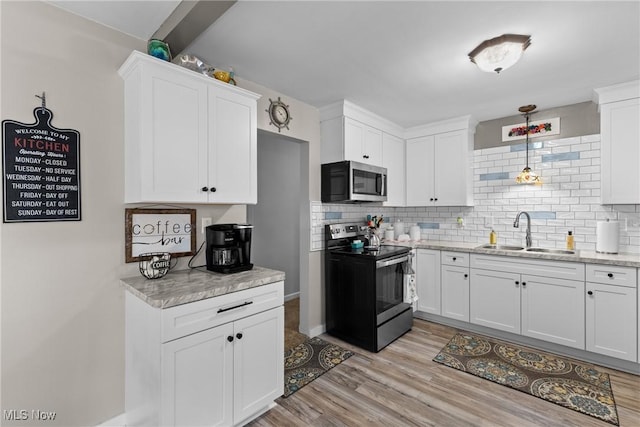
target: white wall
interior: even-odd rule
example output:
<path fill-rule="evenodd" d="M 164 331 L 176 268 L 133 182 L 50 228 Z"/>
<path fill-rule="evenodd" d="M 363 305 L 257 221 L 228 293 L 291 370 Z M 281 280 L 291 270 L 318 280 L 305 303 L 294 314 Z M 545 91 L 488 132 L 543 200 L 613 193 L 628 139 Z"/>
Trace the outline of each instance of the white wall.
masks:
<path fill-rule="evenodd" d="M 125 266 L 123 239 L 122 82 L 115 70 L 133 48 L 145 48 L 142 42 L 79 18 L 41 2 L 2 2 L 1 49 L 2 66 L 1 95 L 2 118 L 28 122 L 33 120 L 32 110 L 41 102 L 33 95 L 46 91 L 47 106 L 53 113 L 52 126 L 77 129 L 80 134 L 80 166 L 82 193 L 82 221 L 2 224 L 1 294 L 2 312 L 2 409 L 46 410 L 57 412 L 55 422 L 42 422 L 47 425 L 89 425 L 105 420 L 120 412 L 123 404 L 124 326 L 123 296 L 117 278 L 134 273 L 134 266 Z M 21 425 L 39 424 L 31 419 L 14 424 Z"/>

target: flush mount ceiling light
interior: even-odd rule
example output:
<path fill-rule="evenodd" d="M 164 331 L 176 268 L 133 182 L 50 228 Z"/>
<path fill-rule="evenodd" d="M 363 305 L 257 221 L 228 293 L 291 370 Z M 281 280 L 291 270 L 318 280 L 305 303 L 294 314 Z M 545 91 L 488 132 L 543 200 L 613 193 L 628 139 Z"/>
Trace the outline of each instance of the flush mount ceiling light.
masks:
<path fill-rule="evenodd" d="M 525 167 L 516 178 L 516 183 L 521 184 L 542 184 L 542 180 L 541 177 L 531 170 L 528 163 L 529 159 L 528 151 L 529 145 L 529 135 L 531 130 L 529 123 L 530 116 L 536 108 L 536 105 L 527 105 L 519 108 L 519 111 L 525 116 L 526 120 L 526 135 L 526 165 Z"/>
<path fill-rule="evenodd" d="M 477 65 L 482 71 L 499 73 L 504 70 L 514 65 L 520 58 L 525 49 L 531 44 L 530 35 L 505 34 L 489 40 L 485 40 L 468 54 L 471 61 Z"/>

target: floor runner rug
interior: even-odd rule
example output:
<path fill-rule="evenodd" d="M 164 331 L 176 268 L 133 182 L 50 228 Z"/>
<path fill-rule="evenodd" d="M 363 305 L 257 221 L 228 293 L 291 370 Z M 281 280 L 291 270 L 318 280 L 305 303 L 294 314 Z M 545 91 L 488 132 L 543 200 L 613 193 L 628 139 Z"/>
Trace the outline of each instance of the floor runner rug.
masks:
<path fill-rule="evenodd" d="M 588 365 L 583 365 L 562 357 L 503 342 L 495 341 L 468 333 L 457 333 L 432 361 L 442 364 L 543 399 L 556 404 L 591 416 L 615 425 L 620 425 L 608 374 Z"/>
<path fill-rule="evenodd" d="M 285 353 L 284 379 L 284 392 L 283 397 L 287 397 L 294 393 L 326 372 L 342 362 L 352 356 L 352 352 L 318 338 L 314 337 L 309 339 L 293 348 L 289 350 Z"/>

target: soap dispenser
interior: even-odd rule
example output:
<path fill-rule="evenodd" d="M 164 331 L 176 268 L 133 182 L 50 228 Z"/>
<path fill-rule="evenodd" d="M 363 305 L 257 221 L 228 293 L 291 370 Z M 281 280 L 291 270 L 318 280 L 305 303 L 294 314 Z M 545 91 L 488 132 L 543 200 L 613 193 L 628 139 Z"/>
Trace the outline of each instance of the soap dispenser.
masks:
<path fill-rule="evenodd" d="M 575 250 L 574 236 L 573 235 L 572 231 L 568 231 L 568 233 L 566 239 L 566 249 L 569 250 Z"/>
<path fill-rule="evenodd" d="M 492 228 L 489 237 L 489 243 L 492 245 L 496 245 L 497 243 L 497 233 Z"/>

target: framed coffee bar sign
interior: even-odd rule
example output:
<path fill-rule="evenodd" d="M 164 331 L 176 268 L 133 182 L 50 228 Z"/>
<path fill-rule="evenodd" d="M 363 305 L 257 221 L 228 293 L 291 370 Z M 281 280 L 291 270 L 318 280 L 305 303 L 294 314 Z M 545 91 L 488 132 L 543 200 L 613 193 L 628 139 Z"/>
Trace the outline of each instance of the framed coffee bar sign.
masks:
<path fill-rule="evenodd" d="M 196 216 L 196 209 L 158 209 L 126 208 L 125 213 L 125 262 L 139 262 L 141 254 L 156 253 L 170 253 L 172 257 L 191 256 L 196 253 L 196 236 L 195 232 Z"/>
<path fill-rule="evenodd" d="M 35 123 L 27 124 L 12 120 L 2 120 L 3 148 L 3 166 L 4 190 L 3 219 L 4 223 L 17 222 L 68 221 L 81 221 L 80 184 L 80 153 L 79 148 L 80 136 L 78 131 L 70 129 L 59 129 L 51 126 L 52 112 L 45 107 L 44 94 L 40 97 L 43 101 L 42 107 L 34 108 Z"/>

